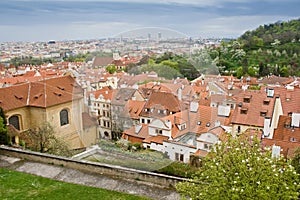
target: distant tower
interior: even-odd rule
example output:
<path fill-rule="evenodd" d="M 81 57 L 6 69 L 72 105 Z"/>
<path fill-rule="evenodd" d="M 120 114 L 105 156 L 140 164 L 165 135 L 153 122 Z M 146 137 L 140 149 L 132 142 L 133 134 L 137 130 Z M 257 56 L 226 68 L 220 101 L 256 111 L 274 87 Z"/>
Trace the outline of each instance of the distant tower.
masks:
<path fill-rule="evenodd" d="M 160 41 L 162 37 L 162 36 L 161 32 L 158 32 L 158 40 Z"/>
<path fill-rule="evenodd" d="M 152 40 L 151 39 L 151 35 L 152 34 L 148 33 L 148 41 Z"/>

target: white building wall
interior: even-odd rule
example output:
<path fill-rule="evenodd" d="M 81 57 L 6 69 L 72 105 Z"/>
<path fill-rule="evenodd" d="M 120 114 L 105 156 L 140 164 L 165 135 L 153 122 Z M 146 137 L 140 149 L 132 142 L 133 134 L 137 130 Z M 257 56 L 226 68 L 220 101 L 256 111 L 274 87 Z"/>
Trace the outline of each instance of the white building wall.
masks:
<path fill-rule="evenodd" d="M 183 154 L 184 157 L 183 160 L 184 163 L 189 163 L 190 159 L 190 155 L 196 152 L 197 149 L 195 148 L 190 147 L 181 145 L 168 142 L 163 142 L 164 153 L 165 152 L 166 152 L 170 159 L 174 161 L 176 161 L 175 155 L 176 153 L 181 154 Z"/>
<path fill-rule="evenodd" d="M 150 149 L 162 152 L 164 152 L 164 146 L 162 144 L 152 143 L 150 145 Z"/>

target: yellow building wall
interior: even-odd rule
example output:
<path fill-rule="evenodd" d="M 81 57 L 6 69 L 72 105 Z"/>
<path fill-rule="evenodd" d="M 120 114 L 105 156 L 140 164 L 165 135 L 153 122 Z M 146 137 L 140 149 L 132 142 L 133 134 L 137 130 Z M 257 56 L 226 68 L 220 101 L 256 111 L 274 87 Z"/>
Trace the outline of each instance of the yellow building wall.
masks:
<path fill-rule="evenodd" d="M 72 149 L 82 148 L 85 147 L 82 142 L 81 139 L 83 137 L 82 118 L 82 100 L 73 100 L 72 102 L 68 102 L 63 104 L 57 105 L 51 107 L 47 107 L 46 110 L 46 119 L 53 127 L 56 133 L 57 137 L 62 139 L 68 143 Z M 61 126 L 60 123 L 60 112 L 65 108 L 68 112 L 69 124 L 68 124 Z"/>
<path fill-rule="evenodd" d="M 29 128 L 33 128 L 38 127 L 47 122 L 50 123 L 54 130 L 57 137 L 62 139 L 68 144 L 71 149 L 75 149 L 82 148 L 89 146 L 96 143 L 97 139 L 97 132 L 96 128 L 90 128 L 84 131 L 82 121 L 83 103 L 83 99 L 78 99 L 80 100 L 75 100 L 61 104 L 45 108 L 33 107 L 25 107 L 5 112 L 8 120 L 11 116 L 15 115 L 19 116 L 19 119 L 21 132 L 28 130 Z M 60 123 L 60 112 L 64 109 L 68 109 L 69 124 L 61 126 Z M 16 138 L 16 142 L 19 140 Z"/>

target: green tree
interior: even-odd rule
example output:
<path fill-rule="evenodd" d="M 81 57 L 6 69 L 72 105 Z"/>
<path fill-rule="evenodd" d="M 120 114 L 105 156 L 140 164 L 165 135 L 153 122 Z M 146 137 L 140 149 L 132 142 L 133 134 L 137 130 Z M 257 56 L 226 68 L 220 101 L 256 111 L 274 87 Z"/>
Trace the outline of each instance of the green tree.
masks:
<path fill-rule="evenodd" d="M 178 67 L 178 63 L 176 62 L 174 62 L 170 60 L 165 60 L 160 63 L 160 64 L 170 67 L 177 70 L 180 69 Z"/>
<path fill-rule="evenodd" d="M 238 67 L 240 68 L 237 68 L 236 74 L 237 78 L 241 78 L 243 75 L 243 67 Z"/>
<path fill-rule="evenodd" d="M 28 143 L 28 147 L 35 151 L 38 151 L 42 153 L 46 153 L 58 155 L 63 156 L 69 156 L 71 155 L 71 151 L 69 149 L 68 145 L 61 139 L 56 137 L 54 129 L 49 123 L 45 123 L 38 127 L 31 129 L 30 128 L 27 132 L 27 138 L 25 139 Z"/>
<path fill-rule="evenodd" d="M 6 125 L 7 123 L 5 115 L 3 110 L 0 106 L 0 144 L 6 144 L 6 146 L 9 142 L 9 138 L 7 134 L 7 129 Z"/>
<path fill-rule="evenodd" d="M 297 199 L 299 188 L 299 176 L 292 165 L 282 157 L 272 158 L 270 150 L 264 149 L 263 152 L 259 141 L 255 136 L 254 138 L 242 136 L 236 139 L 229 138 L 228 142 L 223 143 L 217 146 L 207 157 L 203 159 L 203 165 L 190 181 L 178 183 L 176 187 L 178 191 L 184 197 L 195 199 L 268 199 Z"/>
<path fill-rule="evenodd" d="M 106 68 L 106 71 L 110 73 L 111 74 L 115 73 L 117 71 L 117 67 L 113 64 L 110 65 L 109 64 Z"/>
<path fill-rule="evenodd" d="M 300 148 L 297 148 L 295 152 L 294 151 L 294 156 L 292 160 L 292 164 L 299 175 L 300 173 Z"/>

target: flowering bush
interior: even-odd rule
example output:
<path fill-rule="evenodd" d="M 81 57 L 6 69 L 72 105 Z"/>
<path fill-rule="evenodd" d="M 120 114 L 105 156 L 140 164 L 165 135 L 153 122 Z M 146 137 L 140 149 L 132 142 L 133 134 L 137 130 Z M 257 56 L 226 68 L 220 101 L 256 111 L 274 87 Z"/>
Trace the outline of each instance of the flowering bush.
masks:
<path fill-rule="evenodd" d="M 259 140 L 256 138 L 243 137 L 234 139 L 230 138 L 227 142 L 216 146 L 212 152 L 207 157 L 203 159 L 203 165 L 190 181 L 179 183 L 176 187 L 178 191 L 184 197 L 195 199 L 297 199 L 299 187 L 299 176 L 292 165 L 282 157 L 272 159 L 270 150 L 261 148 Z"/>

